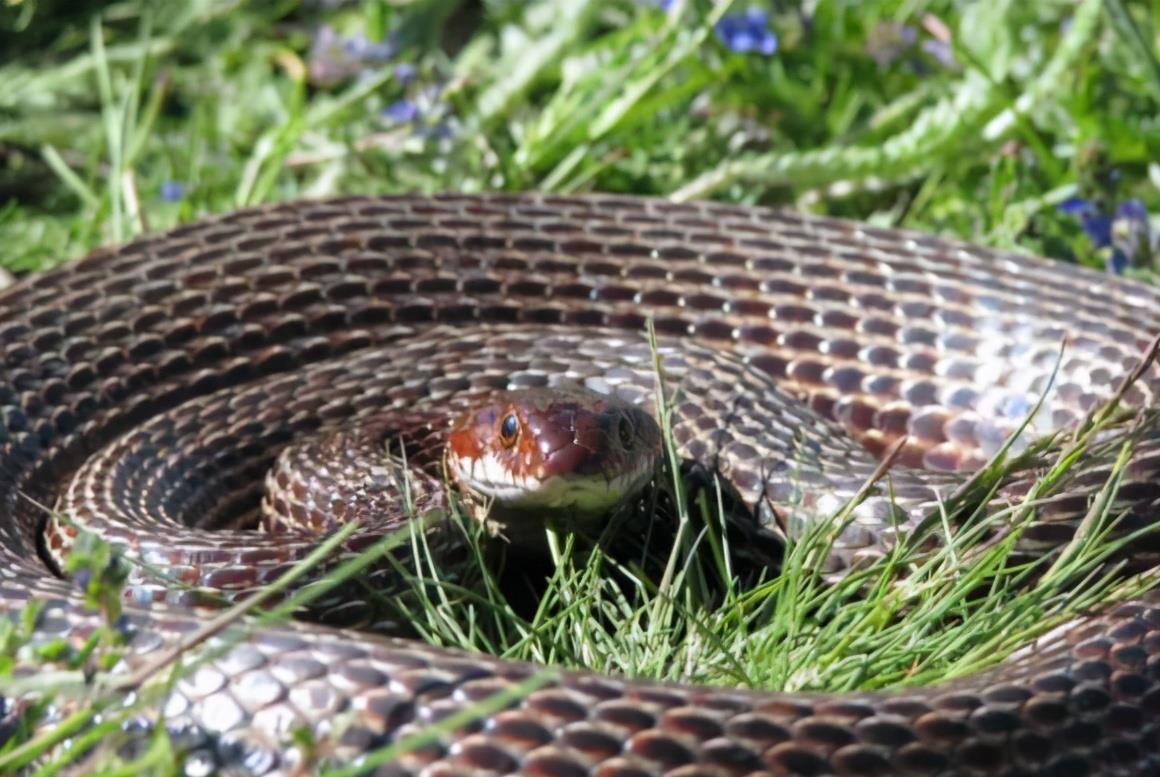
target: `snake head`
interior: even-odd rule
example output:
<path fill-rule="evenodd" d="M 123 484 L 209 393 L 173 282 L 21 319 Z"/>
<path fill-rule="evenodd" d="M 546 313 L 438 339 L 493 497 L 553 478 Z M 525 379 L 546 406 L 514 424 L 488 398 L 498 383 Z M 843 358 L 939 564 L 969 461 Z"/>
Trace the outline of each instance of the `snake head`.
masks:
<path fill-rule="evenodd" d="M 662 436 L 658 424 L 647 411 L 614 396 L 600 394 L 590 389 L 559 387 L 513 390 L 495 394 L 466 410 L 451 426 L 446 445 L 448 470 L 477 518 L 514 541 L 522 526 L 542 531 L 543 521 L 535 521 L 535 513 L 568 516 L 573 528 L 585 528 L 640 491 L 654 473 L 662 454 Z"/>

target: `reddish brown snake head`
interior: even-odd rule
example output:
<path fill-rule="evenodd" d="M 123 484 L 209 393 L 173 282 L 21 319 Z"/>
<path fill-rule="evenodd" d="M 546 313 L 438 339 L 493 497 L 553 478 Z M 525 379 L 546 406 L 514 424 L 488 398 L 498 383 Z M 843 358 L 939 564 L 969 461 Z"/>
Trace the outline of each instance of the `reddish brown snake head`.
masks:
<path fill-rule="evenodd" d="M 450 429 L 447 439 L 447 460 L 450 473 L 464 493 L 477 495 L 502 513 L 558 511 L 581 516 L 600 515 L 636 493 L 656 470 L 661 454 L 661 432 L 655 420 L 641 408 L 613 397 L 578 389 L 533 389 L 502 393 L 463 413 Z"/>

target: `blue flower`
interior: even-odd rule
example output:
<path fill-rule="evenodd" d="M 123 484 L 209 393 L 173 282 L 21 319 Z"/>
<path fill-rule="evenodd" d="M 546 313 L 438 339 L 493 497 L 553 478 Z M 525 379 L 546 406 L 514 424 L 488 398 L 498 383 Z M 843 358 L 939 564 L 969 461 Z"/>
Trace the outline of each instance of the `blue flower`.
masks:
<path fill-rule="evenodd" d="M 866 51 L 876 62 L 881 67 L 885 67 L 893 62 L 914 45 L 918 36 L 917 30 L 911 26 L 895 22 L 882 21 L 869 31 L 866 44 Z"/>
<path fill-rule="evenodd" d="M 1113 252 L 1109 262 L 1109 269 L 1121 274 L 1129 265 L 1147 266 L 1153 262 L 1154 240 L 1146 207 L 1139 199 L 1132 198 L 1121 202 L 1117 206 L 1111 228 Z"/>
<path fill-rule="evenodd" d="M 418 104 L 410 100 L 402 99 L 388 105 L 382 112 L 383 117 L 395 123 L 403 123 L 412 122 L 419 118 L 421 113 Z"/>
<path fill-rule="evenodd" d="M 455 135 L 455 126 L 449 121 L 441 121 L 426 129 L 421 133 L 425 138 L 435 141 L 450 141 Z"/>
<path fill-rule="evenodd" d="M 1110 272 L 1119 275 L 1124 273 L 1127 268 L 1131 265 L 1131 261 L 1128 255 L 1118 247 L 1113 247 L 1111 253 L 1105 261 L 1105 268 Z"/>
<path fill-rule="evenodd" d="M 768 56 L 776 52 L 778 47 L 778 39 L 775 33 L 768 28 L 768 16 L 765 10 L 758 8 L 752 8 L 741 14 L 733 14 L 723 17 L 715 27 L 716 36 L 731 50 L 737 53 L 758 52 Z"/>
<path fill-rule="evenodd" d="M 1153 250 L 1151 230 L 1146 207 L 1139 199 L 1131 198 L 1120 202 L 1110 214 L 1105 207 L 1079 196 L 1073 196 L 1058 204 L 1057 209 L 1077 219 L 1092 245 L 1105 256 L 1105 264 L 1109 271 L 1119 274 L 1135 263 L 1144 262 Z"/>
<path fill-rule="evenodd" d="M 1072 196 L 1058 203 L 1057 210 L 1068 215 L 1075 217 L 1079 217 L 1085 214 L 1096 210 L 1096 206 L 1084 198 L 1077 196 Z"/>
<path fill-rule="evenodd" d="M 310 83 L 321 86 L 330 86 L 344 81 L 368 70 L 394 56 L 397 51 L 397 45 L 390 40 L 380 43 L 370 42 L 362 33 L 345 38 L 327 24 L 317 30 L 313 38 L 308 58 Z"/>
<path fill-rule="evenodd" d="M 404 63 L 395 64 L 393 73 L 394 77 L 400 84 L 407 85 L 415 79 L 418 73 L 417 69 L 409 63 Z"/>
<path fill-rule="evenodd" d="M 1142 201 L 1136 198 L 1131 198 L 1122 202 L 1117 206 L 1116 213 L 1116 218 L 1132 219 L 1136 220 L 1147 219 L 1147 210 Z"/>
<path fill-rule="evenodd" d="M 186 185 L 180 182 L 166 179 L 162 183 L 160 189 L 160 198 L 165 202 L 174 203 L 180 201 L 184 196 L 186 189 Z"/>
<path fill-rule="evenodd" d="M 931 38 L 924 40 L 921 44 L 921 49 L 929 55 L 945 68 L 955 68 L 958 64 L 953 52 L 953 49 L 948 41 Z"/>
<path fill-rule="evenodd" d="M 361 62 L 387 61 L 395 54 L 394 48 L 386 43 L 372 43 L 361 33 L 344 39 L 342 45 L 348 55 Z"/>
<path fill-rule="evenodd" d="M 1079 221 L 1082 229 L 1096 248 L 1105 248 L 1111 244 L 1111 234 L 1112 218 L 1094 203 L 1081 197 L 1073 196 L 1063 201 L 1057 206 L 1058 210 L 1071 216 Z"/>

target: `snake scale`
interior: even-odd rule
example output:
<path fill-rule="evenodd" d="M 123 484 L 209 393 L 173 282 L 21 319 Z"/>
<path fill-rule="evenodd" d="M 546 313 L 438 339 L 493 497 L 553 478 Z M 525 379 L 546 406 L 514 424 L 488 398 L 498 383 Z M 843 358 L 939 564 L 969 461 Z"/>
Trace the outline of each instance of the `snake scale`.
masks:
<path fill-rule="evenodd" d="M 357 417 L 372 402 L 414 407 L 506 384 L 547 384 L 563 373 L 597 386 L 631 386 L 651 362 L 642 333 L 652 319 L 664 361 L 706 399 L 676 432 L 684 456 L 707 459 L 774 525 L 830 512 L 862 484 L 881 453 L 906 437 L 893 474 L 907 520 L 982 462 L 1021 420 L 1060 362 L 1054 388 L 1033 424 L 1036 434 L 1069 426 L 1110 395 L 1160 331 L 1160 292 L 1145 285 L 944 239 L 756 208 L 608 196 L 562 197 L 529 194 L 335 199 L 254 208 L 186 225 L 26 278 L 0 297 L 0 610 L 15 617 L 33 600 L 42 603 L 32 640 L 82 643 L 102 620 L 45 561 L 43 504 L 84 508 L 93 490 L 64 495 L 79 469 L 116 482 L 145 496 L 117 510 L 163 519 L 156 540 L 134 525 L 112 538 L 144 554 L 201 542 L 189 565 L 227 547 L 231 564 L 213 573 L 237 581 L 241 561 L 268 561 L 274 550 L 248 553 L 230 530 L 213 531 L 214 498 L 254 473 L 219 463 L 183 480 L 160 464 L 133 459 L 157 428 L 178 442 L 209 433 L 201 457 L 236 446 L 280 445 L 312 424 L 305 415 Z M 485 711 L 377 769 L 383 774 L 673 775 L 839 774 L 1160 774 L 1160 591 L 1067 623 L 989 671 L 940 685 L 887 692 L 799 694 L 646 682 L 560 670 L 497 710 Z M 305 623 L 258 628 L 220 651 L 172 687 L 163 705 L 167 725 L 185 736 L 189 772 L 290 773 L 307 763 L 289 733 L 303 725 L 341 761 L 401 739 L 535 676 L 542 667 Z M 164 592 L 148 591 L 124 612 L 131 648 L 116 671 L 138 669 L 210 617 Z M 1123 495 L 1128 513 L 1146 523 L 1160 515 L 1156 430 L 1148 428 Z M 871 495 L 831 560 L 838 566 L 890 539 L 884 500 Z M 1070 493 L 1048 506 L 1039 542 L 1057 544 L 1071 535 L 1091 493 Z M 1150 365 L 1124 397 L 1137 410 L 1155 406 L 1160 372 Z M 806 460 L 800 471 L 783 466 L 787 449 Z M 753 395 L 768 385 L 783 393 L 768 400 Z"/>

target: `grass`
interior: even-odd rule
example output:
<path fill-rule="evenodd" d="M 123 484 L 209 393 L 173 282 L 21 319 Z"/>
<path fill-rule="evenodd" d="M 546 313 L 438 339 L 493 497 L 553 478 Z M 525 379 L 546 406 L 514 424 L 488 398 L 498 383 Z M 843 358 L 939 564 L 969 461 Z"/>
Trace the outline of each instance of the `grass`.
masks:
<path fill-rule="evenodd" d="M 1156 212 L 1160 182 L 1160 64 L 1156 59 L 1155 3 L 1108 0 L 971 3 L 819 3 L 806 12 L 781 3 L 769 19 L 780 45 L 773 55 L 733 52 L 715 33 L 714 23 L 744 3 L 677 1 L 667 13 L 648 2 L 375 0 L 342 4 L 205 0 L 76 4 L 11 0 L 0 9 L 0 265 L 19 272 L 46 267 L 108 243 L 242 205 L 294 197 L 361 192 L 488 190 L 618 191 L 778 205 L 941 233 L 1101 267 L 1118 251 L 1128 256 L 1131 274 L 1151 280 L 1159 264 L 1140 222 L 1115 218 L 1108 238 L 1059 206 L 1078 196 L 1101 218 L 1133 199 Z M 1082 539 L 1057 560 L 1032 567 L 1011 557 L 1016 530 L 1002 543 L 981 545 L 993 521 L 1025 522 L 1028 513 L 973 515 L 988 488 L 1020 460 L 998 461 L 940 517 L 945 543 L 928 555 L 906 545 L 835 586 L 820 580 L 812 564 L 827 547 L 826 525 L 789 547 L 782 575 L 750 591 L 731 590 L 709 608 L 704 580 L 723 559 L 710 532 L 689 528 L 661 586 L 625 568 L 628 589 L 606 582 L 609 558 L 580 556 L 562 539 L 560 571 L 535 615 L 518 617 L 496 592 L 416 586 L 425 638 L 514 657 L 649 677 L 772 687 L 843 690 L 925 683 L 974 671 L 1054 623 L 1103 599 L 1128 595 L 1150 581 L 1104 576 L 1100 563 L 1121 539 L 1106 533 L 1113 502 L 1089 516 Z M 68 752 L 32 765 L 45 740 L 33 738 L 0 748 L 0 767 L 47 774 L 68 770 Z M 137 763 L 89 762 L 91 773 L 166 773 L 177 755 L 159 736 Z M 0 656 L 14 656 L 31 621 L 0 627 Z M 1084 445 L 1060 457 L 1041 484 L 1048 489 L 1089 452 Z M 96 724 L 92 708 L 73 722 L 91 738 L 117 730 L 117 717 Z M 337 43 L 311 50 L 322 25 L 332 28 Z M 688 563 L 693 545 L 708 548 L 707 561 Z"/>

